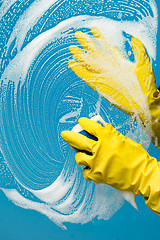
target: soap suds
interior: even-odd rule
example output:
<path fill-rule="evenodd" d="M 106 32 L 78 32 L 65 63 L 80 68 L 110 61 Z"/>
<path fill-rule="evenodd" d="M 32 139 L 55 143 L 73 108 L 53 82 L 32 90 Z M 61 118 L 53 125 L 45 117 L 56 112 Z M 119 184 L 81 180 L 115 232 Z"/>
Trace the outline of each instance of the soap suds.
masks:
<path fill-rule="evenodd" d="M 95 10 L 95 16 L 90 16 L 89 12 L 84 12 L 83 5 L 79 8 L 72 10 L 72 17 L 68 17 L 71 10 L 69 1 L 67 11 L 55 26 L 49 27 L 48 23 L 53 13 L 60 15 L 64 0 L 59 5 L 57 1 L 38 0 L 33 2 L 19 18 L 16 23 L 5 47 L 4 59 L 8 56 L 11 45 L 15 41 L 14 49 L 18 50 L 13 59 L 9 59 L 1 78 L 0 123 L 1 150 L 4 158 L 15 180 L 27 194 L 22 194 L 16 186 L 0 187 L 9 199 L 19 206 L 28 209 L 33 209 L 45 215 L 58 225 L 64 228 L 64 222 L 79 223 L 85 223 L 95 218 L 108 220 L 123 205 L 124 201 L 117 190 L 105 185 L 96 185 L 83 179 L 81 167 L 77 166 L 74 157 L 74 151 L 60 138 L 60 133 L 64 130 L 71 130 L 81 116 L 91 117 L 100 114 L 105 121 L 110 123 L 117 129 L 127 136 L 140 143 L 147 149 L 150 143 L 141 127 L 125 114 L 113 107 L 102 97 L 77 77 L 68 67 L 68 62 L 72 57 L 68 49 L 70 45 L 78 45 L 74 35 L 77 30 L 89 32 L 90 27 L 97 26 L 107 38 L 110 38 L 123 54 L 128 58 L 124 43 L 128 41 L 122 32 L 133 35 L 142 41 L 146 48 L 151 59 L 156 60 L 157 9 L 155 1 L 142 1 L 141 5 L 138 1 L 114 1 L 117 11 L 112 11 L 108 0 L 104 9 L 102 9 L 102 16 Z M 39 26 L 37 35 L 28 44 L 26 40 L 27 34 L 34 29 L 35 25 Z M 1 15 L 5 14 L 16 1 L 3 1 Z M 123 84 L 128 85 L 128 92 L 131 87 L 131 82 L 126 80 Z M 132 87 L 138 88 L 132 77 Z M 124 20 L 127 13 L 130 17 L 128 21 Z M 92 5 L 93 1 L 89 1 L 90 6 L 94 8 Z M 49 13 L 50 8 L 53 7 L 53 12 Z M 141 94 L 137 94 L 137 98 L 141 98 Z M 124 10 L 120 8 L 123 2 Z M 135 21 L 132 19 L 135 11 Z M 46 21 L 40 21 L 46 17 Z M 118 17 L 122 21 L 116 21 Z M 131 50 L 129 56 L 133 56 Z M 43 31 L 45 25 L 47 30 Z M 26 46 L 22 47 L 25 41 Z"/>

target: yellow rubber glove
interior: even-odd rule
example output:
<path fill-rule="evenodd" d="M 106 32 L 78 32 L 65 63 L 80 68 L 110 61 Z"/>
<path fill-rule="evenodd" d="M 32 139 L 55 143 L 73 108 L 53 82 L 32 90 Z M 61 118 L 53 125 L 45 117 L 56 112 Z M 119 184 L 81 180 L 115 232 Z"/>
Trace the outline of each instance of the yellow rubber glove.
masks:
<path fill-rule="evenodd" d="M 103 127 L 98 123 L 92 120 L 85 118 L 80 118 L 79 123 L 84 130 L 97 137 L 98 141 L 94 141 L 79 133 L 74 132 L 70 131 L 64 131 L 61 135 L 64 140 L 70 145 L 80 150 L 80 151 L 76 153 L 75 158 L 78 165 L 82 165 L 86 166 L 83 171 L 83 175 L 85 179 L 89 181 L 92 180 L 96 183 L 104 183 L 110 185 L 115 188 L 121 190 L 133 192 L 134 194 L 142 196 L 145 198 L 145 202 L 148 207 L 155 212 L 159 214 L 160 212 L 160 165 L 155 158 L 151 157 L 143 147 L 139 144 L 128 138 L 124 136 L 109 124 L 105 122 L 105 127 Z M 88 151 L 92 154 L 87 154 Z"/>
<path fill-rule="evenodd" d="M 75 35 L 78 41 L 84 49 L 83 50 L 76 46 L 70 46 L 69 49 L 72 55 L 78 61 L 72 60 L 69 61 L 69 67 L 83 80 L 94 90 L 98 91 L 103 96 L 114 105 L 131 116 L 134 114 L 138 115 L 144 125 L 149 124 L 150 130 L 147 134 L 152 134 L 152 142 L 158 147 L 160 147 L 160 94 L 156 86 L 154 74 L 148 57 L 145 49 L 142 43 L 134 37 L 131 38 L 132 48 L 137 62 L 133 63 L 124 58 L 120 51 L 107 39 L 102 34 L 97 28 L 93 27 L 91 31 L 94 36 L 94 41 L 88 35 L 81 32 L 76 32 Z"/>
<path fill-rule="evenodd" d="M 156 82 L 154 74 L 151 63 L 150 62 L 148 56 L 144 47 L 140 40 L 137 39 L 133 37 L 131 38 L 133 52 L 135 56 L 136 62 L 137 63 L 135 71 L 141 88 L 147 100 L 148 105 L 151 117 L 151 121 L 152 129 L 154 134 L 152 137 L 152 141 L 155 145 L 156 147 L 160 148 L 160 93 L 158 89 L 157 90 Z M 144 121 L 143 117 L 140 116 L 143 121 Z"/>

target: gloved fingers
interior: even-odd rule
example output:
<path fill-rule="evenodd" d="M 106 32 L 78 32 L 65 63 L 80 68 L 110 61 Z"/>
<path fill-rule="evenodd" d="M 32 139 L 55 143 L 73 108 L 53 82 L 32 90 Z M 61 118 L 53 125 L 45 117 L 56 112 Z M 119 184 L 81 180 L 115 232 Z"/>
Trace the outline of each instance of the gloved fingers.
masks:
<path fill-rule="evenodd" d="M 69 66 L 74 73 L 84 81 L 88 84 L 89 84 L 91 88 L 95 90 L 99 90 L 105 88 L 105 86 L 110 87 L 109 85 L 111 85 L 113 90 L 114 88 L 116 89 L 117 85 L 116 82 L 112 81 L 110 77 L 106 75 L 105 78 L 95 74 L 89 71 L 78 62 L 74 60 L 70 60 L 68 63 Z M 116 90 L 113 91 L 117 92 L 116 91 Z M 102 92 L 104 92 L 103 90 Z"/>
<path fill-rule="evenodd" d="M 63 131 L 61 134 L 62 138 L 70 145 L 75 148 L 79 150 L 83 150 L 85 151 L 92 152 L 93 146 L 94 146 L 96 142 L 94 140 L 90 139 L 83 135 L 79 133 L 70 131 Z"/>
<path fill-rule="evenodd" d="M 87 154 L 88 153 L 82 152 L 77 152 L 75 156 L 75 159 L 78 165 L 83 165 L 90 168 L 92 167 L 92 156 Z"/>
<path fill-rule="evenodd" d="M 79 31 L 78 30 L 75 34 L 75 36 L 77 40 L 86 51 L 87 49 L 87 52 L 91 54 L 95 57 L 99 56 L 97 55 L 102 55 L 102 53 L 98 46 L 94 43 L 88 35 Z"/>
<path fill-rule="evenodd" d="M 69 48 L 70 51 L 74 58 L 85 68 L 89 71 L 94 73 L 98 73 L 97 74 L 101 72 L 101 70 L 98 63 L 95 60 L 92 56 L 86 53 L 78 47 L 77 46 L 71 45 Z"/>
<path fill-rule="evenodd" d="M 126 99 L 126 97 L 116 90 L 116 83 L 106 76 L 105 80 L 103 77 L 99 77 L 95 75 L 89 71 L 80 64 L 74 60 L 70 60 L 68 63 L 72 71 L 80 78 L 84 81 L 94 90 L 98 91 L 109 101 L 114 105 L 120 109 L 128 114 L 131 114 L 133 111 L 133 107 L 131 103 Z"/>
<path fill-rule="evenodd" d="M 150 91 L 157 91 L 157 88 L 155 79 L 151 63 L 150 62 L 150 61 L 144 46 L 139 39 L 136 38 L 132 36 L 131 40 L 133 52 L 137 63 L 136 71 L 139 82 L 141 87 L 143 91 L 146 95 L 149 95 Z M 152 76 L 152 77 L 149 76 L 153 75 Z"/>
<path fill-rule="evenodd" d="M 74 73 L 80 78 L 84 81 L 94 90 L 96 90 L 96 82 L 101 81 L 103 81 L 102 78 L 95 75 L 86 69 L 80 64 L 74 60 L 70 60 L 68 63 L 69 66 Z"/>
<path fill-rule="evenodd" d="M 106 76 L 105 80 L 103 77 L 99 77 L 89 71 L 80 64 L 74 60 L 70 60 L 68 63 L 72 71 L 80 78 L 84 81 L 94 90 L 98 91 L 109 101 L 114 105 L 120 109 L 128 114 L 132 113 L 133 111 L 133 107 L 131 103 L 131 102 L 128 101 L 126 97 L 116 90 L 117 87 L 115 82 L 110 80 L 110 78 Z M 130 95 L 129 98 L 130 99 L 131 99 Z M 131 101 L 134 102 L 134 101 L 135 100 Z"/>
<path fill-rule="evenodd" d="M 91 180 L 90 175 L 91 169 L 90 169 L 87 167 L 83 169 L 83 176 L 87 181 L 91 181 L 92 179 Z"/>
<path fill-rule="evenodd" d="M 106 129 L 110 132 L 117 132 L 118 134 L 118 131 L 109 123 L 105 122 L 104 125 Z"/>
<path fill-rule="evenodd" d="M 104 124 L 105 128 L 105 129 L 108 134 L 108 136 L 116 136 L 117 139 L 121 139 L 120 138 L 124 140 L 127 140 L 128 138 L 115 129 L 111 124 L 107 123 Z"/>
<path fill-rule="evenodd" d="M 136 62 L 138 62 L 138 65 L 142 65 L 146 60 L 148 57 L 148 55 L 147 54 L 144 46 L 140 40 L 132 36 L 131 41 L 132 48 L 135 58 Z"/>
<path fill-rule="evenodd" d="M 102 125 L 93 120 L 83 117 L 78 120 L 78 121 L 82 128 L 86 131 L 92 135 L 96 136 L 98 138 L 99 133 L 98 135 L 100 129 L 102 128 Z"/>
<path fill-rule="evenodd" d="M 99 123 L 93 120 L 83 117 L 78 120 L 78 121 L 82 128 L 86 131 L 92 135 L 96 136 L 98 139 L 100 132 L 100 130 L 103 129 L 102 125 Z M 104 123 L 105 129 L 110 133 L 111 131 L 111 134 L 114 133 L 117 135 L 121 135 L 120 132 L 117 131 L 112 125 L 108 123 Z M 88 159 L 89 159 L 93 159 L 91 157 L 90 155 Z M 92 160 L 91 160 L 91 164 L 92 162 Z"/>
<path fill-rule="evenodd" d="M 92 27 L 91 30 L 92 33 L 96 39 L 100 42 L 101 46 L 103 46 L 107 53 L 108 53 L 113 56 L 114 60 L 121 61 L 122 59 L 126 60 L 122 53 L 118 50 L 118 48 L 111 43 L 109 39 L 105 38 L 103 34 L 101 32 L 97 27 Z"/>
<path fill-rule="evenodd" d="M 127 97 L 131 100 L 129 102 L 126 97 L 126 96 L 123 95 L 113 87 L 113 81 L 112 84 L 112 88 L 110 85 L 109 87 L 110 79 L 108 79 L 107 84 L 103 85 L 102 84 L 101 82 L 96 82 L 96 88 L 97 88 L 99 92 L 104 93 L 103 96 L 110 102 L 119 109 L 130 115 L 134 112 L 134 109 L 139 109 L 139 108 L 135 103 L 131 96 L 129 96 Z"/>
<path fill-rule="evenodd" d="M 92 180 L 96 183 L 104 183 L 103 176 L 100 172 L 98 173 L 99 172 L 95 173 L 97 174 L 93 173 L 92 169 L 91 169 L 87 167 L 86 166 L 83 170 L 83 176 L 87 181 L 91 181 Z"/>

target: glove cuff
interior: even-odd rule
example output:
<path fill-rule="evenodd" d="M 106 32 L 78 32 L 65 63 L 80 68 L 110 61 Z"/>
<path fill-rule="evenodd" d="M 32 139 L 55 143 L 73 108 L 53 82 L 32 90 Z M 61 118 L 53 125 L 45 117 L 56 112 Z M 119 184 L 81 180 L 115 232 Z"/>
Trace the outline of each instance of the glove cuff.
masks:
<path fill-rule="evenodd" d="M 149 107 L 151 114 L 152 129 L 153 133 L 152 140 L 153 144 L 158 148 L 160 148 L 160 93 L 158 89 L 153 93 L 151 94 L 150 95 L 148 98 Z"/>
<path fill-rule="evenodd" d="M 137 194 L 138 195 L 143 196 L 145 199 L 145 203 L 148 208 L 157 213 L 160 213 L 160 164 L 156 159 L 149 156 L 149 160 L 144 170 L 144 172 L 142 172 L 143 176 L 143 178 L 138 189 Z"/>

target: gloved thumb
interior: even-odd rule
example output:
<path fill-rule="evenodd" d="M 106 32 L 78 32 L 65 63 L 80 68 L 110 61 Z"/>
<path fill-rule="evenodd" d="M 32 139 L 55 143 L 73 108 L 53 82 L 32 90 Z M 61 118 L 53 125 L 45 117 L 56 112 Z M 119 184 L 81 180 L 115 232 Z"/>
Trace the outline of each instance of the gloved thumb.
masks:
<path fill-rule="evenodd" d="M 144 61 L 144 59 L 145 61 L 147 57 L 148 58 L 144 45 L 142 44 L 140 40 L 132 36 L 131 40 L 131 44 L 135 59 L 135 61 L 136 61 L 138 65 L 142 65 Z"/>

